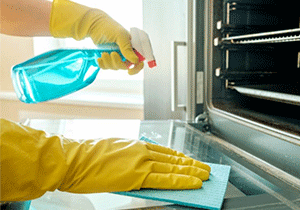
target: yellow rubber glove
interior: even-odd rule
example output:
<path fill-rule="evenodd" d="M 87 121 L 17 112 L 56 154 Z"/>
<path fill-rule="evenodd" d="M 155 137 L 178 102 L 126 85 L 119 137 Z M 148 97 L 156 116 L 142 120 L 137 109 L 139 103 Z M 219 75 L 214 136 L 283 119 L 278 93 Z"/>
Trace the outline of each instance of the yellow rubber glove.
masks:
<path fill-rule="evenodd" d="M 123 62 L 120 57 L 115 59 L 116 56 L 107 56 L 99 60 L 99 66 L 103 69 L 128 69 L 128 62 L 135 64 L 133 68 L 128 71 L 129 74 L 134 74 L 139 72 L 143 67 L 138 58 L 135 54 L 131 46 L 131 38 L 129 32 L 125 29 L 117 22 L 104 12 L 98 9 L 87 7 L 68 0 L 53 0 L 50 21 L 50 31 L 53 36 L 62 38 L 67 37 L 71 37 L 77 40 L 80 40 L 90 36 L 96 45 L 107 43 L 116 43 L 120 48 L 120 50 L 123 55 L 128 61 Z"/>
<path fill-rule="evenodd" d="M 139 64 L 135 64 L 133 68 L 129 68 L 130 63 L 125 61 L 126 62 L 123 62 L 120 56 L 117 52 L 112 52 L 111 54 L 105 53 L 102 54 L 101 58 L 98 58 L 98 63 L 101 69 L 105 69 L 103 70 L 110 69 L 117 70 L 121 69 L 124 70 L 128 70 L 128 74 L 130 75 L 134 75 L 140 72 L 141 68 L 142 70 L 144 66 L 144 63 L 142 62 L 137 63 Z"/>
<path fill-rule="evenodd" d="M 96 140 L 87 140 L 77 141 L 65 138 L 61 136 L 50 136 L 42 131 L 33 129 L 4 119 L 0 119 L 1 133 L 1 201 L 19 201 L 35 199 L 41 196 L 47 191 L 53 191 L 57 189 L 68 192 L 77 193 L 90 193 L 109 192 L 137 190 L 141 188 L 176 189 L 192 189 L 201 188 L 203 180 L 207 180 L 209 176 L 210 167 L 202 162 L 197 161 L 171 149 L 137 140 L 115 139 L 115 138 Z"/>

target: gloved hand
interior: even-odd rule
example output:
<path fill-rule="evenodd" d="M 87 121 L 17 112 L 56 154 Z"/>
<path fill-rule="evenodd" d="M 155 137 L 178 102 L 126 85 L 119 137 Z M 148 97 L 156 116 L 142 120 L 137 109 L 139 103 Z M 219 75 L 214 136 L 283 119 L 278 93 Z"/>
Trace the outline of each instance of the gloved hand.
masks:
<path fill-rule="evenodd" d="M 120 57 L 118 59 L 116 55 L 106 55 L 99 60 L 99 66 L 103 69 L 128 69 L 128 62 L 135 64 L 133 68 L 128 71 L 129 74 L 134 74 L 139 72 L 144 67 L 139 60 L 132 49 L 130 40 L 131 38 L 129 32 L 107 14 L 101 10 L 87 7 L 68 0 L 53 0 L 50 21 L 50 31 L 53 36 L 62 38 L 69 37 L 79 40 L 90 37 L 96 45 L 106 43 L 116 43 L 120 48 L 120 50 L 123 55 L 128 61 L 123 62 Z"/>
<path fill-rule="evenodd" d="M 102 53 L 102 54 L 101 58 L 98 58 L 98 63 L 101 69 L 105 69 L 103 70 L 110 69 L 117 70 L 121 69 L 124 70 L 128 70 L 128 74 L 130 75 L 134 75 L 140 72 L 141 69 L 143 69 L 144 65 L 143 61 L 136 64 L 135 64 L 133 68 L 129 68 L 130 64 L 131 63 L 127 61 L 123 62 L 121 59 L 120 55 L 116 52 L 113 52 L 109 54 L 107 53 Z"/>
<path fill-rule="evenodd" d="M 56 189 L 63 191 L 77 193 L 90 193 L 109 192 L 137 190 L 141 188 L 174 189 L 192 189 L 201 188 L 203 181 L 209 178 L 210 167 L 202 162 L 197 161 L 171 149 L 137 140 L 131 140 L 111 138 L 109 139 L 77 141 L 65 138 L 61 136 L 49 136 L 45 132 L 11 122 L 0 118 L 1 134 L 1 201 L 14 201 L 29 200 L 37 198 L 41 196 L 47 191 L 53 191 Z"/>

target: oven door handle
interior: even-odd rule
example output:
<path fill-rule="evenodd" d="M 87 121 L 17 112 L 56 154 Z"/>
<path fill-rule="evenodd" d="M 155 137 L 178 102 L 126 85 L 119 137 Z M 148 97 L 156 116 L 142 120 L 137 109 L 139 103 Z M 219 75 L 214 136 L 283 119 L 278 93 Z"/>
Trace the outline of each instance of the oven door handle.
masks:
<path fill-rule="evenodd" d="M 172 51 L 171 60 L 171 64 L 172 68 L 171 73 L 171 110 L 174 112 L 178 110 L 178 108 L 183 108 L 187 106 L 182 104 L 179 105 L 178 102 L 178 46 L 186 46 L 187 44 L 186 42 L 180 41 L 172 41 L 171 48 L 172 48 L 171 53 Z"/>

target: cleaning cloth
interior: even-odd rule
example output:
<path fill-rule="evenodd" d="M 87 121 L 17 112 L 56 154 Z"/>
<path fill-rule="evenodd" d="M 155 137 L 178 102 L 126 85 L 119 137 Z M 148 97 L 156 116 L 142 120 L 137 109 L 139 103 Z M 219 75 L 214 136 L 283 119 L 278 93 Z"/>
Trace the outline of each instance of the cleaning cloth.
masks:
<path fill-rule="evenodd" d="M 185 206 L 217 210 L 221 209 L 221 208 L 226 190 L 229 177 L 230 170 L 230 166 L 210 163 L 206 163 L 211 167 L 211 171 L 209 180 L 204 181 L 201 189 L 191 190 L 159 190 L 147 189 L 137 190 L 126 192 L 116 192 L 116 194 L 124 195 L 129 196 L 141 198 L 155 200 L 177 204 Z M 152 143 L 156 143 L 155 141 L 143 137 L 140 139 Z"/>

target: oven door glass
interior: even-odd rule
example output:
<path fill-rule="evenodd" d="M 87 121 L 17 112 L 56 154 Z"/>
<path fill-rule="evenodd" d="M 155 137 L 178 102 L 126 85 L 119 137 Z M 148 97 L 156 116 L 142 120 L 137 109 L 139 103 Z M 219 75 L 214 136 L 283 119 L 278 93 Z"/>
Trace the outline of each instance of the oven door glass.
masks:
<path fill-rule="evenodd" d="M 180 121 L 150 121 L 128 120 L 31 120 L 26 123 L 33 128 L 42 129 L 53 134 L 61 134 L 69 138 L 79 139 L 92 138 L 102 138 L 115 136 L 129 138 L 139 138 L 142 136 L 149 138 L 165 146 L 173 148 L 201 161 L 230 165 L 231 170 L 228 187 L 222 209 L 300 209 L 300 193 L 299 188 L 293 186 L 293 181 L 297 182 L 297 180 L 285 180 L 279 173 L 278 177 L 270 172 L 276 173 L 276 168 L 261 161 L 257 158 L 250 155 L 244 151 L 208 133 L 204 133 L 190 125 Z M 50 205 L 52 209 L 80 209 L 81 204 L 85 206 L 87 210 L 92 209 L 148 209 L 191 209 L 182 206 L 155 201 L 134 198 L 106 193 L 92 194 L 73 194 L 56 191 L 47 193 L 41 198 L 32 201 L 32 207 L 40 210 L 47 209 Z"/>

